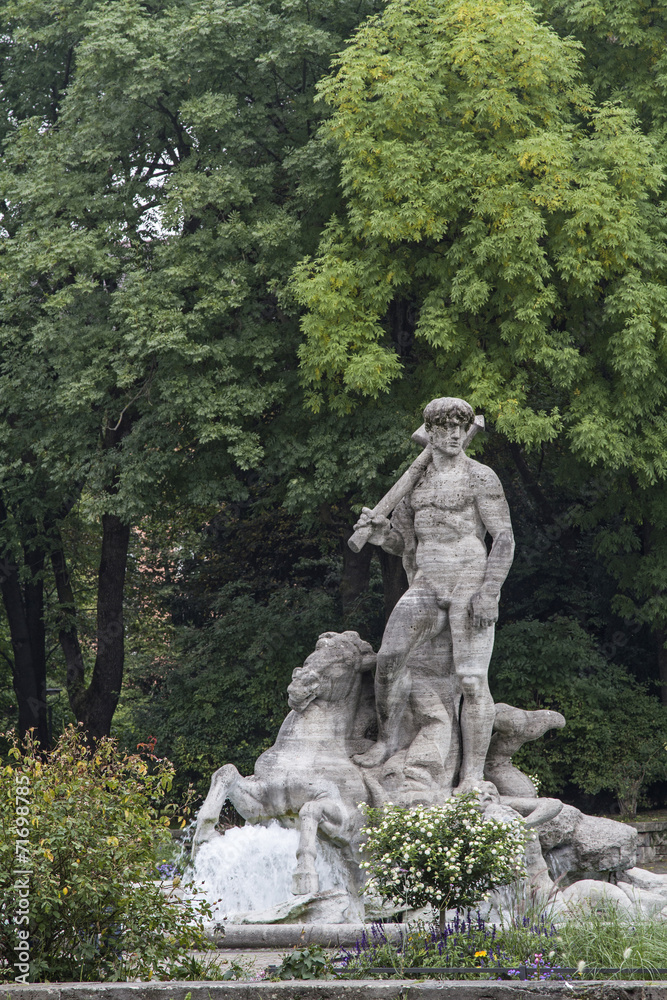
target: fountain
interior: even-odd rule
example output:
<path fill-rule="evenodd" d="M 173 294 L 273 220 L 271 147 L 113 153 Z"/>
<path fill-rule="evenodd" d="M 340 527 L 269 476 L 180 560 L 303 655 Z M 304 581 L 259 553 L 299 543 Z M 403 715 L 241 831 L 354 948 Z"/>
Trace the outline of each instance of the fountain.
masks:
<path fill-rule="evenodd" d="M 478 789 L 481 806 L 494 815 L 521 816 L 540 834 L 527 853 L 528 884 L 563 905 L 602 894 L 640 901 L 642 892 L 667 904 L 667 878 L 636 870 L 637 835 L 633 828 L 617 822 L 587 816 L 558 800 L 539 797 L 530 778 L 512 764 L 512 757 L 523 744 L 566 722 L 558 712 L 530 712 L 493 702 L 487 680 L 501 588 L 513 559 L 514 543 L 509 511 L 501 485 L 493 470 L 469 458 L 464 451 L 484 422 L 464 400 L 447 397 L 431 401 L 424 411 L 424 424 L 412 437 L 423 451 L 375 509 L 364 508 L 349 543 L 356 552 L 368 542 L 402 557 L 410 587 L 391 613 L 378 654 L 356 632 L 322 633 L 312 654 L 294 672 L 288 689 L 290 710 L 272 747 L 258 758 L 252 777 L 242 777 L 233 765 L 224 765 L 213 775 L 210 790 L 199 814 L 193 844 L 196 880 L 203 882 L 227 928 L 239 923 L 357 925 L 370 915 L 359 867 L 363 802 L 376 806 L 388 801 L 405 806 L 439 804 L 453 794 Z M 215 826 L 227 799 L 247 821 L 246 827 L 219 835 Z M 484 537 L 493 539 L 488 553 Z"/>
<path fill-rule="evenodd" d="M 229 829 L 220 837 L 203 844 L 197 855 L 193 881 L 203 891 L 205 900 L 211 905 L 214 923 L 265 923 L 268 912 L 274 916 L 286 910 L 285 916 L 298 909 L 298 898 L 292 892 L 292 875 L 299 837 L 297 830 L 283 827 L 275 819 L 264 826 L 250 824 Z M 320 840 L 315 863 L 321 893 L 329 900 L 345 888 L 345 873 L 332 846 Z"/>

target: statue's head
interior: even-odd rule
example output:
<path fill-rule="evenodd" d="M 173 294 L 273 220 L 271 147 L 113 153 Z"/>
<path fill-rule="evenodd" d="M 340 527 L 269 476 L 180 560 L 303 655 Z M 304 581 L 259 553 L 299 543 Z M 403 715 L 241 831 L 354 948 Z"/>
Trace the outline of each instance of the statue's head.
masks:
<path fill-rule="evenodd" d="M 424 421 L 428 437 L 432 447 L 452 455 L 456 454 L 461 451 L 466 433 L 474 419 L 474 412 L 471 406 L 464 400 L 454 397 L 443 397 L 432 400 L 423 411 Z"/>
<path fill-rule="evenodd" d="M 376 655 L 369 643 L 361 639 L 357 632 L 347 631 L 342 633 L 326 632 L 320 635 L 313 652 L 307 658 L 302 666 L 294 669 L 288 691 L 288 701 L 290 708 L 302 713 L 316 697 L 326 701 L 338 701 L 345 698 L 350 692 L 358 674 L 374 665 Z"/>
<path fill-rule="evenodd" d="M 465 400 L 454 397 L 443 397 L 435 399 L 428 403 L 423 412 L 424 421 L 427 431 L 434 426 L 443 426 L 453 422 L 461 424 L 466 431 L 474 420 L 474 412 L 471 406 Z"/>

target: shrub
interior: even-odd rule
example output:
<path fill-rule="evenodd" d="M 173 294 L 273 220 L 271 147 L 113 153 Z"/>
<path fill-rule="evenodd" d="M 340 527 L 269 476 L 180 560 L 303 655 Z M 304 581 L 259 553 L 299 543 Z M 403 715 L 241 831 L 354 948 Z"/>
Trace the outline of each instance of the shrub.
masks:
<path fill-rule="evenodd" d="M 330 958 L 324 949 L 319 944 L 293 951 L 284 957 L 276 973 L 274 978 L 281 980 L 299 979 L 307 980 L 332 978 L 332 964 Z"/>
<path fill-rule="evenodd" d="M 365 807 L 368 822 L 364 829 L 365 841 L 362 847 L 368 858 L 361 863 L 370 875 L 367 887 L 394 902 L 416 908 L 431 905 L 440 911 L 442 924 L 445 909 L 470 907 L 494 888 L 513 881 L 525 873 L 524 852 L 526 840 L 525 825 L 521 818 L 508 822 L 485 818 L 481 812 L 477 792 L 450 798 L 443 806 L 407 809 L 389 804 L 379 809 Z"/>
<path fill-rule="evenodd" d="M 29 931 L 29 971 L 23 981 L 161 979 L 176 977 L 184 970 L 205 976 L 205 971 L 183 957 L 186 950 L 204 947 L 203 916 L 209 912 L 205 905 L 177 897 L 176 890 L 156 880 L 156 853 L 170 842 L 169 815 L 160 816 L 155 805 L 170 789 L 174 770 L 168 761 L 156 759 L 150 751 L 122 755 L 113 740 L 103 739 L 90 751 L 81 731 L 69 726 L 47 757 L 29 737 L 22 745 L 10 734 L 9 762 L 0 772 L 0 975 L 13 980 L 18 931 Z M 18 880 L 28 881 L 27 904 L 19 904 Z M 16 841 L 28 841 L 26 851 L 15 854 Z M 27 878 L 16 875 L 17 869 L 29 871 Z"/>

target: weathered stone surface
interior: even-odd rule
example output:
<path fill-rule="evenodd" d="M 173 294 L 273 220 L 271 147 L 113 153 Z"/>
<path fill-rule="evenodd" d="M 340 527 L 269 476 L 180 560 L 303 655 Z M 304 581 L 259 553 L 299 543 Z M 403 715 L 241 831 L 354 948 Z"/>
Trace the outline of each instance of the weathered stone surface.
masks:
<path fill-rule="evenodd" d="M 317 944 L 327 947 L 352 947 L 364 932 L 369 933 L 369 927 L 359 923 L 339 924 L 310 923 L 299 921 L 291 924 L 253 925 L 228 924 L 224 929 L 224 934 L 211 935 L 210 939 L 216 948 L 237 949 L 248 949 L 267 948 L 274 949 L 298 947 L 310 944 Z M 395 943 L 399 943 L 406 932 L 407 924 L 386 924 L 383 929 L 388 939 Z"/>
<path fill-rule="evenodd" d="M 583 904 L 593 905 L 604 902 L 613 904 L 619 907 L 622 911 L 629 912 L 633 909 L 633 905 L 627 894 L 615 884 L 593 879 L 583 879 L 575 882 L 558 893 L 555 909 L 567 915 L 576 915 L 578 909 Z"/>
<path fill-rule="evenodd" d="M 558 816 L 543 825 L 540 831 L 540 838 L 542 849 L 546 852 L 570 842 L 574 836 L 574 832 L 583 815 L 581 811 L 570 805 L 564 805 Z"/>
<path fill-rule="evenodd" d="M 623 912 L 666 919 L 667 915 L 667 896 L 636 887 L 627 882 L 620 882 L 616 884 L 595 879 L 583 879 L 575 882 L 556 894 L 553 907 L 554 914 L 562 918 L 570 918 L 577 915 L 582 905 L 596 907 L 603 903 L 608 903 L 617 907 Z"/>
<path fill-rule="evenodd" d="M 628 825 L 604 818 L 587 816 L 571 806 L 565 805 L 557 816 L 540 827 L 539 837 L 551 877 L 562 885 L 567 885 L 578 879 L 597 878 L 608 878 L 611 873 L 617 873 L 634 866 L 636 861 L 637 839 L 636 831 Z"/>
<path fill-rule="evenodd" d="M 575 839 L 581 871 L 617 872 L 635 866 L 637 837 L 633 828 L 621 823 L 605 818 L 583 815 L 575 831 Z"/>
<path fill-rule="evenodd" d="M 330 908 L 317 910 L 318 877 L 314 866 L 318 833 L 340 846 L 349 864 L 347 919 L 359 919 L 355 903 L 360 882 L 356 845 L 363 820 L 356 805 L 370 799 L 375 805 L 390 799 L 407 804 L 444 801 L 456 780 L 460 791 L 481 786 L 495 712 L 487 681 L 500 589 L 512 561 L 514 543 L 508 507 L 499 480 L 491 469 L 466 457 L 464 448 L 479 425 L 466 401 L 447 397 L 433 401 L 424 409 L 423 452 L 414 467 L 391 492 L 391 518 L 366 511 L 358 522 L 356 536 L 402 555 L 411 586 L 392 612 L 378 656 L 356 633 L 324 633 L 302 667 L 295 670 L 289 689 L 290 711 L 273 747 L 258 759 L 253 776 L 243 779 L 231 764 L 220 768 L 213 776 L 209 793 L 199 814 L 193 848 L 214 837 L 221 808 L 228 799 L 249 822 L 296 817 L 301 831 L 292 891 L 309 903 L 285 904 L 277 914 L 261 914 L 261 920 L 301 919 L 313 903 L 312 919 L 338 920 Z M 376 743 L 367 741 L 369 706 L 362 675 L 375 665 Z M 494 542 L 488 555 L 484 539 L 489 532 Z M 508 751 L 503 758 L 506 770 L 511 768 Z"/>
<path fill-rule="evenodd" d="M 623 888 L 622 883 L 627 883 L 632 887 L 656 893 L 667 897 L 667 873 L 655 873 L 639 867 L 633 867 L 621 872 L 618 877 L 618 883 Z"/>
<path fill-rule="evenodd" d="M 635 909 L 641 912 L 646 916 L 667 915 L 667 894 L 663 895 L 662 894 L 631 886 L 630 884 L 619 881 L 617 884 L 617 888 L 621 889 L 628 897 Z"/>
<path fill-rule="evenodd" d="M 9 984 L 3 988 L 9 1000 L 184 1000 L 189 994 L 190 1000 L 312 1000 L 424 1000 L 547 1000 L 567 997 L 579 1000 L 667 1000 L 667 983 L 635 981 L 577 982 L 575 990 L 568 982 L 472 982 L 391 980 L 386 981 L 286 981 L 277 983 L 265 982 L 174 982 L 98 984 L 92 983 L 63 984 L 57 987 L 44 984 L 28 986 Z"/>
<path fill-rule="evenodd" d="M 511 758 L 525 743 L 539 738 L 550 729 L 564 727 L 566 723 L 564 716 L 560 713 L 548 710 L 527 711 L 502 703 L 496 703 L 493 732 L 485 764 L 484 777 L 495 785 L 499 793 L 505 796 L 536 797 L 537 793 L 535 786 L 531 779 L 512 764 Z"/>
<path fill-rule="evenodd" d="M 474 418 L 473 409 L 462 399 L 445 397 L 431 401 L 424 411 L 425 427 L 418 432 L 426 447 L 413 466 L 374 510 L 364 508 L 350 543 L 354 546 L 369 541 L 402 558 L 410 586 L 392 610 L 377 658 L 375 683 L 378 735 L 375 745 L 355 759 L 364 767 L 376 769 L 405 751 L 402 768 L 409 777 L 412 755 L 427 773 L 439 757 L 444 772 L 456 730 L 458 702 L 461 749 L 458 789 L 462 791 L 481 785 L 495 714 L 487 678 L 497 618 L 499 593 L 513 559 L 514 543 L 510 515 L 500 481 L 491 469 L 467 457 L 464 450 Z M 443 633 L 449 637 L 448 657 L 431 663 L 431 674 L 452 677 L 450 704 L 439 701 L 437 685 L 422 682 L 429 672 L 421 671 L 422 684 L 414 684 L 410 661 L 419 648 Z M 403 719 L 410 704 L 422 723 L 409 748 L 402 745 Z M 489 532 L 494 542 L 488 556 L 484 538 Z M 438 788 L 440 799 L 451 793 L 451 787 Z M 380 772 L 376 776 L 380 783 L 389 776 Z"/>
<path fill-rule="evenodd" d="M 233 765 L 226 765 L 214 773 L 207 797 L 199 813 L 193 844 L 193 856 L 202 843 L 218 836 L 216 826 L 224 801 L 229 800 L 244 818 L 253 822 L 290 816 L 299 818 L 300 836 L 293 892 L 302 895 L 315 895 L 319 888 L 315 862 L 318 831 L 338 844 L 349 861 L 348 891 L 352 900 L 356 897 L 360 873 L 354 859 L 356 844 L 363 821 L 357 805 L 369 798 L 362 771 L 351 761 L 347 741 L 353 731 L 354 719 L 360 695 L 362 674 L 375 663 L 375 655 L 371 646 L 362 640 L 356 632 L 322 633 L 314 650 L 301 667 L 295 669 L 288 689 L 290 712 L 282 725 L 274 746 L 258 757 L 252 777 L 242 777 Z"/>
<path fill-rule="evenodd" d="M 342 890 L 332 889 L 308 895 L 296 895 L 290 900 L 268 910 L 235 914 L 235 924 L 271 924 L 288 923 L 293 924 L 301 921 L 311 923 L 334 924 L 361 923 L 364 918 L 364 908 L 359 899 L 349 897 L 349 893 Z"/>
<path fill-rule="evenodd" d="M 424 411 L 424 425 L 413 437 L 425 450 L 373 510 L 364 508 L 350 543 L 356 552 L 366 541 L 402 557 L 410 587 L 392 610 L 378 654 L 354 632 L 324 633 L 302 667 L 295 669 L 288 691 L 290 710 L 273 747 L 258 758 L 253 776 L 243 779 L 231 764 L 214 773 L 210 790 L 199 815 L 193 849 L 217 835 L 215 827 L 226 798 L 251 823 L 275 818 L 298 826 L 300 834 L 292 888 L 296 898 L 266 912 L 247 914 L 240 919 L 255 922 L 356 922 L 361 918 L 359 844 L 363 818 L 357 806 L 364 801 L 377 806 L 387 801 L 407 806 L 440 803 L 455 791 L 480 790 L 480 805 L 498 818 L 522 818 L 540 834 L 527 848 L 527 868 L 532 890 L 549 891 L 555 879 L 561 888 L 578 879 L 603 879 L 636 865 L 636 830 L 614 821 L 589 817 L 555 799 L 538 798 L 532 781 L 512 764 L 512 755 L 525 743 L 566 722 L 558 712 L 521 710 L 505 704 L 494 705 L 487 678 L 500 592 L 513 558 L 514 542 L 509 511 L 500 481 L 491 469 L 467 457 L 464 450 L 483 421 L 463 399 L 445 397 L 431 401 Z M 346 893 L 320 893 L 315 863 L 317 836 L 337 845 L 346 867 Z M 376 666 L 374 688 L 368 672 Z M 377 741 L 369 738 L 376 723 Z M 484 538 L 493 539 L 489 552 Z"/>

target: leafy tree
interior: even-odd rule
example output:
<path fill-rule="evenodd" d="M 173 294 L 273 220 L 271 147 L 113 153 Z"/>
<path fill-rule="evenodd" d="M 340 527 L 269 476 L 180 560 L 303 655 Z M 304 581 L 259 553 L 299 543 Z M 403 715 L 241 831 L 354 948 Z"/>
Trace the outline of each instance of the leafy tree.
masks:
<path fill-rule="evenodd" d="M 667 7 L 662 0 L 650 3 L 645 0 L 621 0 L 608 4 L 582 4 L 565 0 L 541 0 L 534 6 L 543 13 L 559 34 L 571 36 L 579 41 L 585 53 L 583 68 L 586 77 L 599 99 L 614 101 L 636 110 L 643 131 L 652 131 L 657 141 L 663 141 L 666 118 L 664 96 L 667 68 L 665 45 L 667 41 Z"/>
<path fill-rule="evenodd" d="M 299 331 L 281 304 L 281 287 L 292 263 L 313 244 L 319 221 L 335 202 L 333 157 L 311 138 L 319 116 L 312 106 L 313 85 L 352 26 L 373 7 L 365 2 L 233 2 L 217 5 L 199 0 L 103 3 L 66 0 L 55 13 L 51 0 L 11 0 L 4 8 L 8 23 L 0 42 L 4 143 L 0 180 L 4 233 L 0 249 L 2 365 L 0 371 L 0 527 L 5 568 L 1 591 L 14 645 L 13 670 L 21 730 L 34 726 L 45 743 L 45 578 L 53 572 L 57 623 L 72 710 L 93 737 L 107 733 L 121 690 L 124 658 L 123 593 L 131 528 L 158 505 L 219 503 L 246 494 L 242 471 L 258 464 L 263 454 L 265 427 L 285 399 L 295 401 L 294 351 Z M 96 517 L 100 538 L 97 578 L 97 650 L 88 676 L 79 633 L 79 597 L 64 536 L 65 520 L 73 511 Z"/>
<path fill-rule="evenodd" d="M 113 741 L 101 740 L 90 755 L 83 733 L 72 726 L 63 733 L 45 762 L 30 736 L 22 746 L 14 738 L 7 765 L 0 770 L 0 914 L 0 981 L 14 980 L 20 973 L 23 982 L 58 980 L 122 980 L 138 978 L 211 977 L 198 959 L 189 966 L 182 956 L 187 949 L 202 949 L 205 944 L 203 918 L 211 915 L 209 906 L 197 899 L 179 899 L 156 879 L 156 853 L 172 840 L 167 827 L 174 807 L 161 816 L 157 804 L 171 788 L 173 768 L 166 759 L 158 760 L 148 747 L 131 755 L 121 754 Z M 26 950 L 20 969 L 14 967 L 15 956 Z M 26 848 L 17 854 L 18 839 Z"/>

